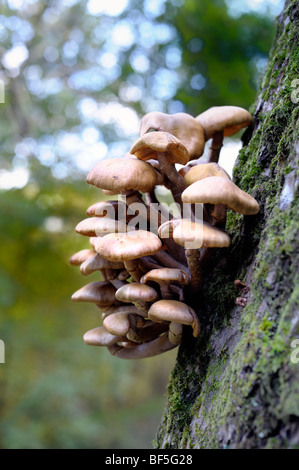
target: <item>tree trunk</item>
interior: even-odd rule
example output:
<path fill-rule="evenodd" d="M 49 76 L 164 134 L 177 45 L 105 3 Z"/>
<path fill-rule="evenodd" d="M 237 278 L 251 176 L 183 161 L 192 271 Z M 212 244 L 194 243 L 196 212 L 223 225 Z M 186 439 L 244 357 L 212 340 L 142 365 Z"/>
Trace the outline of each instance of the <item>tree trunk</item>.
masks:
<path fill-rule="evenodd" d="M 259 201 L 261 209 L 257 216 L 242 216 L 229 212 L 226 228 L 232 239 L 231 247 L 214 251 L 213 266 L 205 279 L 197 310 L 203 330 L 199 339 L 195 339 L 186 331 L 168 387 L 166 408 L 154 444 L 155 448 L 291 448 L 299 445 L 299 342 L 299 331 L 298 268 L 299 264 L 298 235 L 298 139 L 299 91 L 298 54 L 298 31 L 299 5 L 296 0 L 288 0 L 278 20 L 278 27 L 268 65 L 253 112 L 255 120 L 254 125 L 242 137 L 244 145 L 239 155 L 234 171 L 234 182 Z M 238 278 L 251 289 L 247 294 L 237 291 L 233 284 Z M 239 296 L 246 298 L 247 304 L 244 308 L 234 303 Z"/>

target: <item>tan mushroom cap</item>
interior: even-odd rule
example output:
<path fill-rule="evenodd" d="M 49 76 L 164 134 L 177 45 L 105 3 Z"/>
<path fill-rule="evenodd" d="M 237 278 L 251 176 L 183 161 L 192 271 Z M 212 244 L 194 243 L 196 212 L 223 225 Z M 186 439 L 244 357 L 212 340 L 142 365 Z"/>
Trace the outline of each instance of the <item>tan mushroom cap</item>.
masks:
<path fill-rule="evenodd" d="M 124 269 L 124 266 L 122 262 L 112 262 L 108 260 L 101 258 L 101 256 L 97 253 L 93 252 L 93 256 L 89 258 L 81 264 L 80 268 L 80 272 L 84 275 L 88 275 L 98 270 L 107 269 L 112 269 L 119 270 Z"/>
<path fill-rule="evenodd" d="M 130 313 L 116 312 L 106 317 L 103 321 L 103 325 L 108 332 L 114 335 L 119 336 L 126 336 L 128 332 L 131 327 L 130 318 L 131 315 L 136 315 Z M 140 325 L 143 325 L 144 321 L 142 317 L 140 317 Z"/>
<path fill-rule="evenodd" d="M 160 226 L 158 231 L 160 238 L 173 238 L 175 242 L 182 246 L 194 249 L 205 247 L 228 247 L 230 244 L 230 238 L 228 234 L 223 231 L 204 222 L 197 222 L 186 219 L 178 219 L 176 220 L 172 220 L 165 223 Z"/>
<path fill-rule="evenodd" d="M 159 251 L 162 246 L 161 240 L 154 233 L 142 230 L 135 231 L 124 233 L 112 233 L 107 235 L 102 238 L 97 238 L 95 241 L 95 249 L 102 257 L 112 261 L 120 261 L 133 260 L 145 256 L 154 254 Z"/>
<path fill-rule="evenodd" d="M 246 110 L 240 107 L 234 106 L 216 106 L 210 108 L 196 117 L 196 120 L 201 124 L 205 131 L 206 136 L 206 140 L 209 140 L 215 132 L 223 131 L 225 136 L 230 136 L 236 133 L 241 129 L 250 125 L 252 121 L 252 117 L 250 113 Z"/>
<path fill-rule="evenodd" d="M 153 288 L 144 284 L 140 283 L 129 283 L 121 287 L 116 291 L 115 296 L 119 301 L 126 302 L 130 302 L 134 303 L 136 300 L 138 303 L 142 303 L 155 302 L 159 297 L 157 291 Z"/>
<path fill-rule="evenodd" d="M 172 268 L 160 268 L 154 269 L 149 271 L 141 277 L 140 283 L 154 282 L 159 284 L 166 283 L 176 283 L 185 286 L 189 284 L 190 278 L 188 274 L 184 271 L 180 269 Z"/>
<path fill-rule="evenodd" d="M 259 213 L 259 204 L 252 196 L 243 191 L 231 181 L 225 178 L 215 176 L 213 177 L 209 177 L 193 183 L 184 190 L 182 194 L 182 201 L 185 203 L 200 203 L 221 204 L 225 204 L 228 208 L 244 215 L 253 215 Z"/>
<path fill-rule="evenodd" d="M 156 356 L 172 349 L 177 346 L 170 342 L 168 336 L 168 331 L 155 339 L 144 343 L 138 344 L 134 347 L 130 347 L 128 348 L 117 345 L 108 346 L 108 351 L 113 355 L 119 358 L 126 359 L 138 359 Z"/>
<path fill-rule="evenodd" d="M 73 255 L 72 256 L 70 259 L 70 264 L 73 265 L 80 265 L 86 261 L 87 259 L 92 258 L 95 254 L 95 252 L 89 249 L 83 249 Z"/>
<path fill-rule="evenodd" d="M 116 217 L 121 207 L 125 214 L 126 209 L 126 205 L 125 202 L 117 200 L 112 200 L 110 201 L 100 201 L 89 206 L 87 210 L 86 209 L 86 214 L 91 217 L 93 216 L 100 217 L 107 217 L 116 219 Z"/>
<path fill-rule="evenodd" d="M 138 190 L 142 192 L 149 192 L 153 190 L 155 186 L 163 183 L 163 178 L 160 173 L 156 171 L 151 165 L 135 158 L 112 158 L 100 161 L 89 173 L 87 177 L 87 183 L 91 184 L 101 189 L 111 191 L 114 193 L 118 193 L 131 190 Z"/>
<path fill-rule="evenodd" d="M 157 153 L 168 153 L 170 163 L 177 163 L 185 165 L 190 159 L 188 151 L 181 141 L 171 134 L 164 132 L 150 132 L 140 137 L 131 148 L 130 153 L 135 154 L 139 160 L 150 160 L 152 159 L 157 160 Z"/>
<path fill-rule="evenodd" d="M 115 302 L 115 293 L 116 289 L 108 282 L 104 281 L 94 281 L 84 286 L 72 295 L 72 301 L 79 302 L 88 302 L 95 303 L 100 306 L 108 306 Z"/>
<path fill-rule="evenodd" d="M 114 233 L 131 231 L 134 229 L 125 223 L 121 221 L 117 221 L 113 219 L 106 217 L 90 217 L 85 219 L 78 223 L 75 229 L 77 233 L 82 235 L 91 237 L 96 236 L 101 236 L 105 235 L 109 233 Z"/>
<path fill-rule="evenodd" d="M 140 135 L 142 136 L 152 130 L 166 132 L 173 135 L 180 140 L 187 150 L 191 159 L 199 158 L 203 154 L 205 142 L 205 133 L 200 123 L 192 116 L 186 113 L 177 113 L 172 115 L 160 112 L 150 112 L 142 118 L 140 126 Z"/>
<path fill-rule="evenodd" d="M 200 334 L 200 327 L 199 320 L 197 316 L 195 311 L 189 306 L 182 302 L 175 300 L 159 300 L 152 305 L 149 310 L 148 314 L 150 319 L 157 322 L 162 321 L 167 321 L 172 322 L 179 323 L 192 326 L 193 330 L 193 336 L 196 337 Z"/>
<path fill-rule="evenodd" d="M 102 327 L 97 327 L 91 330 L 90 330 L 84 334 L 83 339 L 86 344 L 94 346 L 110 346 L 125 339 L 123 336 L 119 336 L 113 335 L 106 330 L 105 327 L 101 326 Z"/>
<path fill-rule="evenodd" d="M 218 176 L 230 179 L 230 178 L 226 171 L 220 167 L 219 163 L 212 162 L 210 163 L 204 163 L 193 166 L 186 172 L 186 167 L 180 168 L 179 172 L 184 178 L 186 185 L 188 186 L 197 181 L 209 177 L 214 176 Z"/>

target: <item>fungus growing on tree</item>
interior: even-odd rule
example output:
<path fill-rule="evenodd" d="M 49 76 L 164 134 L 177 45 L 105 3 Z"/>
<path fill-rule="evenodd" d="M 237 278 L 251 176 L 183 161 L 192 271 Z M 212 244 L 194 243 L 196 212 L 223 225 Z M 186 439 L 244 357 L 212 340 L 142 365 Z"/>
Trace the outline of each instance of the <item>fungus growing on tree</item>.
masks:
<path fill-rule="evenodd" d="M 89 238 L 90 248 L 83 249 L 71 257 L 70 263 L 79 266 L 82 275 L 99 272 L 99 280 L 88 284 L 73 294 L 72 300 L 78 302 L 92 302 L 101 310 L 102 314 L 99 326 L 85 333 L 83 338 L 86 344 L 107 347 L 110 354 L 122 359 L 137 359 L 149 357 L 166 352 L 176 347 L 184 341 L 184 332 L 189 329 L 194 338 L 201 337 L 201 329 L 197 311 L 204 293 L 202 283 L 205 273 L 214 269 L 213 252 L 229 247 L 231 240 L 225 229 L 227 211 L 232 210 L 244 215 L 258 214 L 259 204 L 254 198 L 237 187 L 217 162 L 223 137 L 234 133 L 251 123 L 251 115 L 241 108 L 229 106 L 211 108 L 195 118 L 185 113 L 170 115 L 158 112 L 149 113 L 141 120 L 140 137 L 123 158 L 112 158 L 100 161 L 88 174 L 87 181 L 107 194 L 118 195 L 118 199 L 94 202 L 86 211 L 87 217 L 76 225 L 77 233 Z M 158 195 L 155 190 L 158 185 L 163 185 L 171 192 L 173 200 L 179 205 L 181 213 L 177 215 L 161 206 Z M 205 142 L 212 137 L 212 148 L 208 164 L 197 160 L 203 153 Z M 184 165 L 179 172 L 176 167 L 177 163 Z"/>

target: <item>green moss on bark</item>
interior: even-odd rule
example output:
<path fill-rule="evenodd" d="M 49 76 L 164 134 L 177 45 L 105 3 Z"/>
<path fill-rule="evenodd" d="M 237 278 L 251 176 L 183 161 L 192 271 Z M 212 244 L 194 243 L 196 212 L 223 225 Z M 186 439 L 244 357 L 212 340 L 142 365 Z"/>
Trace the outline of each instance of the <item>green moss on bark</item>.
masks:
<path fill-rule="evenodd" d="M 283 14 L 279 17 L 277 32 L 269 62 L 254 109 L 255 125 L 243 136 L 245 144 L 239 155 L 234 174 L 236 184 L 254 196 L 260 203 L 261 211 L 257 216 L 245 217 L 229 212 L 226 228 L 232 239 L 231 247 L 216 251 L 213 260 L 214 270 L 209 273 L 203 286 L 197 310 L 202 323 L 202 336 L 197 340 L 187 336 L 179 351 L 176 365 L 171 375 L 168 388 L 168 402 L 153 446 L 160 448 L 256 448 L 299 447 L 299 365 L 291 361 L 291 340 L 299 336 L 298 221 L 298 124 L 299 104 L 292 102 L 291 96 L 293 79 L 299 78 L 298 61 L 298 30 L 299 8 L 297 1 L 287 1 Z M 245 309 L 235 305 L 235 300 L 238 295 L 232 283 L 237 277 L 250 286 Z"/>

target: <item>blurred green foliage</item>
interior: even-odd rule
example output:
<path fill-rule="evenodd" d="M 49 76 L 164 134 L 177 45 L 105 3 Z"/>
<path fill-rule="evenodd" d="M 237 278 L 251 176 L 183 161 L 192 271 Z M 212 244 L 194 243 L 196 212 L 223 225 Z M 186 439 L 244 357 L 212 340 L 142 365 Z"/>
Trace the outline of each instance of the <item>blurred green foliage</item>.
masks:
<path fill-rule="evenodd" d="M 93 305 L 71 303 L 70 296 L 85 283 L 77 268 L 69 266 L 69 256 L 88 245 L 85 239 L 74 234 L 74 227 L 85 215 L 86 208 L 102 197 L 99 191 L 86 185 L 85 176 L 98 158 L 121 155 L 130 148 L 138 132 L 138 119 L 151 109 L 169 112 L 185 111 L 195 115 L 213 105 L 232 104 L 248 108 L 254 99 L 258 77 L 262 72 L 274 31 L 273 18 L 254 12 L 232 17 L 224 0 L 146 1 L 131 0 L 117 13 L 98 9 L 103 2 L 67 0 L 39 1 L 2 1 L 0 16 L 0 51 L 2 63 L 0 78 L 5 86 L 5 103 L 0 104 L 0 310 L 0 338 L 5 341 L 6 363 L 0 365 L 0 448 L 150 448 L 162 410 L 167 379 L 175 359 L 176 350 L 157 358 L 129 362 L 111 357 L 106 350 L 86 346 L 81 339 L 84 332 L 101 324 L 99 313 Z M 94 273 L 87 282 L 98 279 Z M 119 3 L 110 1 L 111 8 Z"/>

